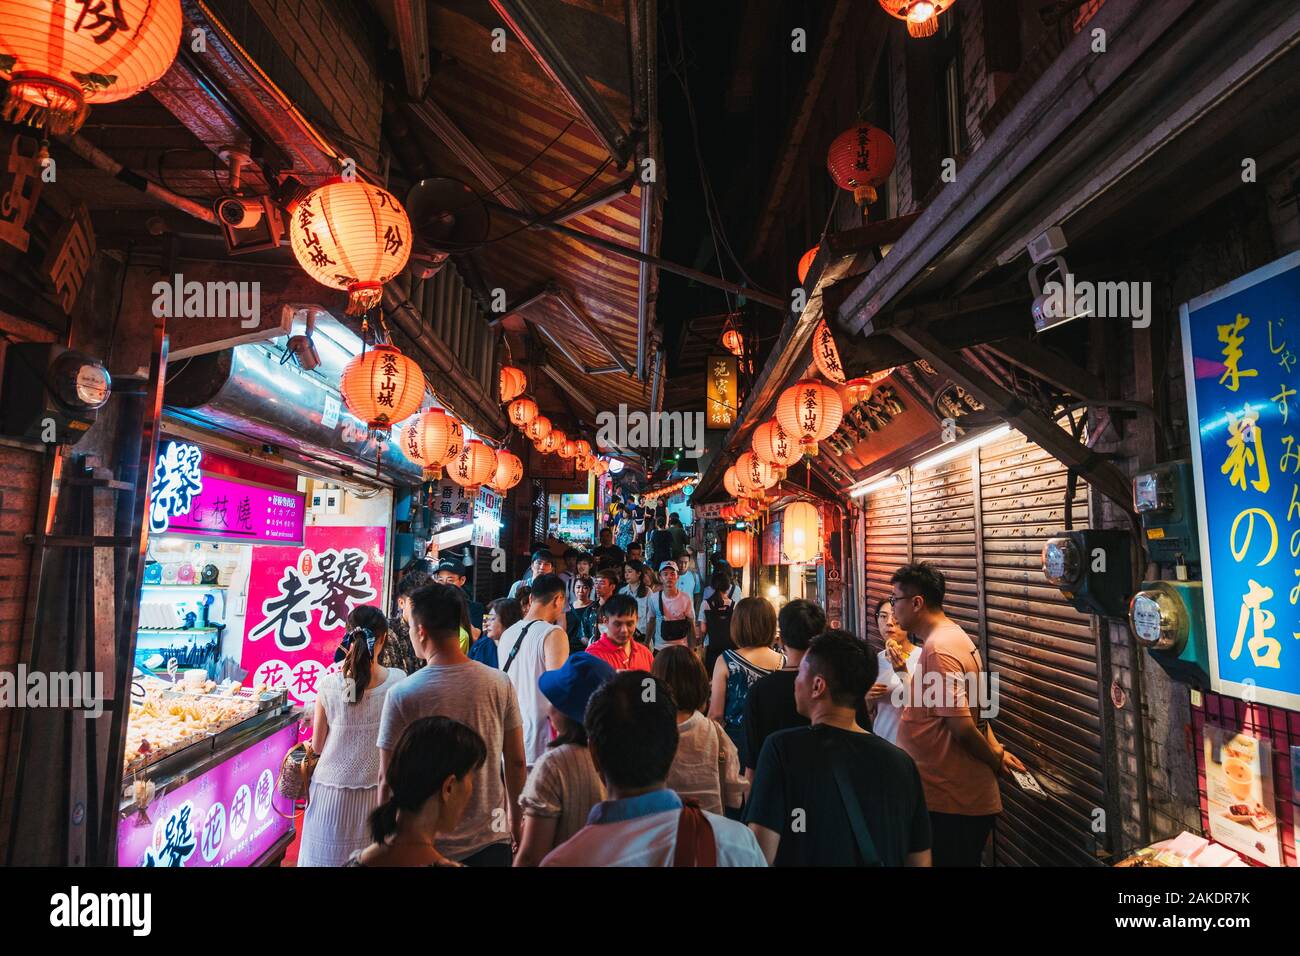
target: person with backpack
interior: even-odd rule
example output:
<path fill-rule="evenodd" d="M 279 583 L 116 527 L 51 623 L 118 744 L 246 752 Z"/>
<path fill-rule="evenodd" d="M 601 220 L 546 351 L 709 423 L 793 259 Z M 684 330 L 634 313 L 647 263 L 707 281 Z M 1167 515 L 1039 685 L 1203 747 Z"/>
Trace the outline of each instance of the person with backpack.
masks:
<path fill-rule="evenodd" d="M 607 799 L 594 806 L 584 827 L 542 859 L 541 866 L 652 866 L 663 867 L 762 866 L 767 865 L 754 834 L 739 823 L 684 802 L 666 783 L 678 745 L 677 707 L 669 686 L 651 674 L 621 671 L 591 696 L 583 718 L 592 762 L 605 785 Z"/>
<path fill-rule="evenodd" d="M 674 539 L 667 527 L 666 511 L 660 509 L 656 514 L 654 529 L 648 534 L 649 553 L 649 564 L 653 567 L 659 567 L 662 563 L 673 560 L 675 544 Z"/>
<path fill-rule="evenodd" d="M 695 618 L 693 602 L 690 595 L 680 590 L 678 586 L 678 567 L 675 561 L 666 558 L 659 566 L 662 588 L 653 595 L 655 615 L 658 625 L 655 646 L 656 652 L 671 646 L 680 646 L 694 649 L 697 643 Z"/>
<path fill-rule="evenodd" d="M 735 600 L 729 576 L 724 572 L 715 572 L 700 607 L 698 620 L 703 626 L 706 636 L 705 665 L 707 673 L 713 674 L 716 660 L 727 650 L 735 647 L 730 635 L 731 621 Z"/>
<path fill-rule="evenodd" d="M 543 673 L 561 667 L 569 654 L 569 641 L 564 629 L 558 624 L 563 615 L 567 589 L 564 581 L 557 574 L 543 574 L 534 579 L 527 616 L 503 632 L 497 646 L 501 671 L 509 678 L 517 693 L 524 730 L 525 758 L 530 771 L 545 750 L 549 735 L 548 713 L 549 704 L 540 691 L 538 682 Z"/>

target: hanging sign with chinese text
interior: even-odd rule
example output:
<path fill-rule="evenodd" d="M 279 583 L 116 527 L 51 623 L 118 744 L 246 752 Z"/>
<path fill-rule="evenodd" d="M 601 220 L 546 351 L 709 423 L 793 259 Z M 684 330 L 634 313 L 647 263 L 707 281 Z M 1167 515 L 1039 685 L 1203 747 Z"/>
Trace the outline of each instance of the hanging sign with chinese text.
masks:
<path fill-rule="evenodd" d="M 373 605 L 382 607 L 386 529 L 381 527 L 313 526 L 306 528 L 304 548 L 253 547 L 240 666 L 249 671 L 245 683 L 273 688 L 285 687 L 293 703 L 309 704 L 316 699 L 319 680 L 333 664 L 335 651 L 346 633 L 346 618 L 356 606 Z"/>
<path fill-rule="evenodd" d="M 440 530 L 454 528 L 472 519 L 474 526 L 470 543 L 474 546 L 494 548 L 499 546 L 499 535 L 502 524 L 502 495 L 485 486 L 480 487 L 476 495 L 467 495 L 465 487 L 451 480 L 443 480 L 434 486 L 434 499 L 431 503 L 435 513 L 434 524 Z"/>
<path fill-rule="evenodd" d="M 152 478 L 149 507 L 149 529 L 151 534 L 167 534 L 220 541 L 300 545 L 303 541 L 305 513 L 305 496 L 299 492 L 250 482 L 206 471 L 203 466 L 204 452 L 198 445 L 172 439 L 160 442 Z"/>
<path fill-rule="evenodd" d="M 706 368 L 706 429 L 729 429 L 735 422 L 739 405 L 738 394 L 738 362 L 734 355 L 709 355 Z"/>
<path fill-rule="evenodd" d="M 1297 400 L 1296 366 L 1300 353 L 1300 255 L 1295 253 L 1181 306 L 1181 321 L 1200 535 L 1212 689 L 1260 703 L 1300 710 L 1300 443 L 1300 404 Z"/>
<path fill-rule="evenodd" d="M 276 780 L 284 755 L 298 740 L 297 724 L 293 724 L 254 744 L 178 787 L 168 788 L 147 809 L 152 824 L 134 825 L 141 820 L 133 813 L 120 821 L 117 828 L 117 865 L 123 867 L 196 867 L 253 866 L 291 829 L 291 821 L 273 810 Z M 279 798 L 283 810 L 285 798 Z"/>

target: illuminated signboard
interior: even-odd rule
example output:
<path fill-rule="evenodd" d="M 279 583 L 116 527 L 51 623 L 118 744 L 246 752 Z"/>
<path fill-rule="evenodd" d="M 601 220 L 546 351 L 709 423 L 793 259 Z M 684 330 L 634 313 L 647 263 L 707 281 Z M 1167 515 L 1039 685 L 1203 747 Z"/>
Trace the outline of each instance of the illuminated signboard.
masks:
<path fill-rule="evenodd" d="M 1181 306 L 1181 322 L 1199 523 L 1212 689 L 1218 692 L 1291 709 L 1300 709 L 1300 446 L 1300 404 L 1297 400 L 1296 365 L 1300 355 L 1300 253 L 1295 253 Z M 1288 420 L 1294 404 L 1298 421 Z"/>
<path fill-rule="evenodd" d="M 707 363 L 706 406 L 706 428 L 711 429 L 729 429 L 736 420 L 738 408 L 738 366 L 736 357 L 732 355 L 711 355 Z"/>

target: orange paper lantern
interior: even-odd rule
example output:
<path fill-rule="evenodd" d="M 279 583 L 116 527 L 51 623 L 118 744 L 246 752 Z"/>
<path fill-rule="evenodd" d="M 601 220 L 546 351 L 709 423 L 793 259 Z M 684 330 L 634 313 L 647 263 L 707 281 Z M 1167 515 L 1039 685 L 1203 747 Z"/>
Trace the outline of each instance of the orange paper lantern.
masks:
<path fill-rule="evenodd" d="M 524 435 L 535 443 L 539 442 L 546 438 L 552 431 L 552 424 L 549 418 L 545 416 L 538 415 L 528 422 L 522 429 Z"/>
<path fill-rule="evenodd" d="M 423 402 L 425 394 L 425 379 L 419 365 L 391 345 L 378 345 L 347 362 L 341 376 L 340 390 L 348 410 L 372 429 L 385 431 L 414 414 Z"/>
<path fill-rule="evenodd" d="M 891 137 L 884 131 L 863 121 L 837 136 L 830 146 L 827 159 L 828 169 L 838 188 L 852 191 L 856 202 L 863 211 L 877 199 L 876 187 L 885 182 L 894 169 L 896 158 L 896 146 Z"/>
<path fill-rule="evenodd" d="M 844 384 L 846 379 L 844 368 L 834 338 L 827 322 L 824 318 L 814 330 L 812 352 L 816 366 L 824 377 L 835 384 Z"/>
<path fill-rule="evenodd" d="M 771 466 L 778 480 L 785 477 L 788 467 L 798 462 L 802 456 L 802 450 L 797 440 L 790 437 L 776 420 L 772 419 L 758 426 L 755 430 L 751 443 L 752 449 L 757 457 Z"/>
<path fill-rule="evenodd" d="M 499 391 L 501 403 L 507 403 L 523 394 L 527 386 L 527 376 L 522 370 L 512 366 L 502 366 L 499 373 Z"/>
<path fill-rule="evenodd" d="M 299 264 L 316 281 L 328 287 L 347 291 L 349 295 L 347 310 L 349 315 L 360 315 L 378 305 L 382 298 L 382 286 L 404 268 L 409 258 L 412 238 L 411 224 L 404 209 L 395 197 L 383 189 L 360 180 L 330 182 L 314 190 L 294 208 L 289 227 L 291 246 Z"/>
<path fill-rule="evenodd" d="M 574 443 L 576 456 L 580 456 L 593 457 L 590 443 L 585 440 L 578 440 Z"/>
<path fill-rule="evenodd" d="M 729 352 L 738 357 L 743 356 L 744 346 L 744 341 L 742 333 L 738 330 L 729 326 L 723 333 L 721 341 L 722 346 Z"/>
<path fill-rule="evenodd" d="M 63 0 L 0 0 L 0 77 L 10 82 L 3 105 L 4 119 L 43 127 L 50 134 L 74 133 L 82 125 L 91 105 L 123 100 L 147 88 L 166 72 L 177 55 L 182 28 L 181 0 L 105 0 L 98 2 Z"/>
<path fill-rule="evenodd" d="M 494 477 L 497 467 L 497 454 L 488 446 L 479 440 L 469 440 L 464 446 L 461 451 L 448 465 L 448 474 L 451 479 L 464 487 L 467 494 L 477 493 L 479 487 Z"/>
<path fill-rule="evenodd" d="M 575 469 L 579 472 L 591 472 L 595 463 L 595 459 L 592 455 L 579 452 L 574 457 Z"/>
<path fill-rule="evenodd" d="M 810 269 L 820 248 L 820 244 L 817 244 L 804 253 L 797 266 L 797 277 L 802 286 Z"/>
<path fill-rule="evenodd" d="M 503 449 L 496 453 L 496 467 L 494 475 L 489 483 L 492 488 L 499 492 L 504 493 L 519 483 L 523 476 L 523 464 L 520 458 L 507 450 Z"/>
<path fill-rule="evenodd" d="M 727 521 L 735 520 L 736 516 L 736 505 L 733 503 L 728 503 L 719 510 L 719 516 L 722 520 Z"/>
<path fill-rule="evenodd" d="M 812 455 L 817 454 L 817 442 L 833 435 L 842 420 L 843 410 L 839 393 L 832 387 L 816 380 L 803 380 L 786 389 L 779 398 L 776 411 L 777 419 L 786 433 L 797 440 L 806 453 Z"/>
<path fill-rule="evenodd" d="M 744 494 L 735 465 L 734 464 L 726 469 L 723 478 L 724 486 L 728 494 L 738 498 Z"/>
<path fill-rule="evenodd" d="M 750 496 L 762 496 L 763 492 L 774 485 L 777 479 L 771 465 L 761 459 L 751 450 L 740 455 L 735 465 L 738 485 Z"/>
<path fill-rule="evenodd" d="M 728 564 L 735 568 L 743 568 L 748 564 L 750 551 L 749 536 L 745 531 L 733 530 L 727 534 L 726 553 Z"/>
<path fill-rule="evenodd" d="M 559 430 L 550 430 L 544 437 L 535 443 L 537 450 L 543 454 L 552 454 L 562 445 L 565 439 L 564 433 Z"/>
<path fill-rule="evenodd" d="M 563 459 L 567 460 L 575 458 L 577 454 L 577 449 L 575 441 L 566 437 L 556 448 L 556 453 Z"/>
<path fill-rule="evenodd" d="M 533 399 L 526 397 L 520 397 L 510 401 L 508 408 L 508 416 L 513 425 L 523 429 L 538 416 L 538 406 Z"/>
<path fill-rule="evenodd" d="M 782 549 L 786 557 L 794 563 L 807 563 L 814 560 L 820 549 L 819 532 L 819 514 L 814 506 L 805 502 L 796 502 L 787 507 L 781 514 L 782 529 Z"/>
<path fill-rule="evenodd" d="M 938 17 L 953 4 L 956 0 L 879 0 L 881 7 L 890 15 L 906 22 L 909 35 L 915 38 L 922 38 L 934 35 L 938 30 Z"/>
<path fill-rule="evenodd" d="M 464 441 L 464 431 L 461 423 L 442 409 L 430 409 L 423 412 L 401 429 L 400 444 L 403 451 L 409 459 L 423 467 L 425 480 L 437 480 L 441 478 L 443 466 L 460 454 Z"/>

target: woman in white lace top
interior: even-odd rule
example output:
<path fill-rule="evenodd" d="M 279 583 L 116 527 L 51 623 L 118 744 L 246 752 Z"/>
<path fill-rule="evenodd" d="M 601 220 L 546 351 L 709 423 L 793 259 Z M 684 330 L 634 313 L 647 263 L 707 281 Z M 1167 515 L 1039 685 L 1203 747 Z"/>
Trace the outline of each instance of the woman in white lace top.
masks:
<path fill-rule="evenodd" d="M 378 802 L 379 752 L 377 748 L 378 729 L 386 694 L 407 675 L 398 668 L 378 664 L 388 633 L 384 616 L 377 608 L 365 606 L 354 609 L 349 617 L 341 671 L 322 678 L 314 710 L 312 747 L 321 756 L 312 776 L 309 804 L 305 813 L 298 866 L 343 866 L 353 854 L 370 844 L 366 821 Z"/>

